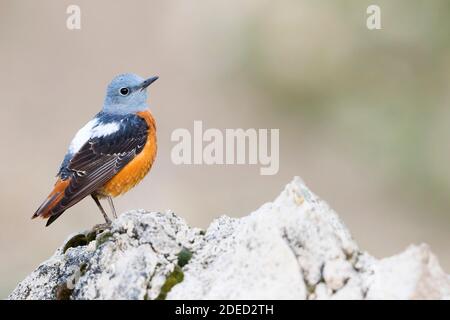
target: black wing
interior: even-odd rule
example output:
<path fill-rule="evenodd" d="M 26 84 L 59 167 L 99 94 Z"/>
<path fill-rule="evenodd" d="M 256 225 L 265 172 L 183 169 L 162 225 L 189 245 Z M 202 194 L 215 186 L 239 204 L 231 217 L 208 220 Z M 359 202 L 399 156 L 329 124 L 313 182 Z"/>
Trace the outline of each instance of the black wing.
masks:
<path fill-rule="evenodd" d="M 63 212 L 100 188 L 108 181 L 137 155 L 141 152 L 146 143 L 148 134 L 148 127 L 145 120 L 136 115 L 125 117 L 120 123 L 120 129 L 112 134 L 106 136 L 93 138 L 87 141 L 81 149 L 72 157 L 64 171 L 70 181 L 64 191 L 64 195 L 52 210 L 47 226 L 59 217 Z"/>

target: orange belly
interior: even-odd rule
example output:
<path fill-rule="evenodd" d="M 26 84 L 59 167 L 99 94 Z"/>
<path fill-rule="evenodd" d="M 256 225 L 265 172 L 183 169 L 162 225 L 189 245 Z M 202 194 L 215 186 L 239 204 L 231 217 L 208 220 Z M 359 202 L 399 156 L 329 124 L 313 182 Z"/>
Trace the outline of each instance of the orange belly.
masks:
<path fill-rule="evenodd" d="M 98 191 L 100 195 L 116 197 L 128 191 L 140 182 L 150 170 L 156 156 L 157 149 L 155 121 L 149 111 L 136 113 L 145 120 L 149 128 L 147 141 L 142 151 L 121 170 Z"/>

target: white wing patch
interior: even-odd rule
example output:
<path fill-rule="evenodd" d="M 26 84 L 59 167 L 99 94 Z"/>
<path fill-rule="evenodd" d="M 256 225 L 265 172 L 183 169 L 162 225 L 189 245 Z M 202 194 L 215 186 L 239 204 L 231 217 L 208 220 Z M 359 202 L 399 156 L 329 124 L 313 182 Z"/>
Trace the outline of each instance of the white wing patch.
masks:
<path fill-rule="evenodd" d="M 74 154 L 79 151 L 84 144 L 91 138 L 100 137 L 106 136 L 115 132 L 120 129 L 120 122 L 113 122 L 105 124 L 99 124 L 98 119 L 93 119 L 88 122 L 85 126 L 80 129 L 75 136 L 69 146 L 69 153 Z"/>
<path fill-rule="evenodd" d="M 112 123 L 102 124 L 98 125 L 93 128 L 92 133 L 92 137 L 101 137 L 109 135 L 119 130 L 120 128 L 120 126 L 118 122 L 110 122 Z"/>
<path fill-rule="evenodd" d="M 98 120 L 96 119 L 92 119 L 92 120 L 88 122 L 85 126 L 80 129 L 75 136 L 70 144 L 69 149 L 69 153 L 73 154 L 79 151 L 82 146 L 91 138 L 92 134 L 92 129 L 98 124 Z"/>

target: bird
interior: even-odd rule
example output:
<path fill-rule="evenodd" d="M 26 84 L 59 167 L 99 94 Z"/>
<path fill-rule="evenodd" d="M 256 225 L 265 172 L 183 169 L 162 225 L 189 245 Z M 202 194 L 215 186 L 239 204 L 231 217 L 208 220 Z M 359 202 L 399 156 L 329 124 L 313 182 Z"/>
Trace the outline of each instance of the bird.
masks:
<path fill-rule="evenodd" d="M 160 77 L 155 76 L 145 79 L 131 73 L 117 75 L 107 86 L 106 94 L 102 109 L 76 133 L 70 144 L 58 171 L 54 188 L 32 216 L 32 218 L 40 217 L 47 219 L 46 226 L 50 225 L 68 209 L 87 197 L 91 196 L 102 214 L 107 225 L 112 222 L 100 202 L 100 199 L 107 199 L 114 218 L 118 218 L 116 212 L 112 198 L 123 194 L 138 184 L 150 170 L 155 160 L 157 151 L 156 124 L 147 104 L 147 88 Z"/>

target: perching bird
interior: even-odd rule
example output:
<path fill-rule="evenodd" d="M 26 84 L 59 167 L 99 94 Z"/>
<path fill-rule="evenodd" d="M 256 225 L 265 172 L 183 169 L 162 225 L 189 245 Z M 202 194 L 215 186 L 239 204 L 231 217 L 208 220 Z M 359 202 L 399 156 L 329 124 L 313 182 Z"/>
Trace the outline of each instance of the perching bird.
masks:
<path fill-rule="evenodd" d="M 122 74 L 113 79 L 107 89 L 106 96 L 102 110 L 96 116 L 77 132 L 70 145 L 59 170 L 54 188 L 47 198 L 31 218 L 41 217 L 48 218 L 46 226 L 50 225 L 65 211 L 89 195 L 93 198 L 108 224 L 111 222 L 101 204 L 99 198 L 107 198 L 114 216 L 117 217 L 111 198 L 125 193 L 143 179 L 150 169 L 155 159 L 157 147 L 155 121 L 147 106 L 147 87 L 159 78 L 153 77 L 145 80 L 135 74 Z"/>

